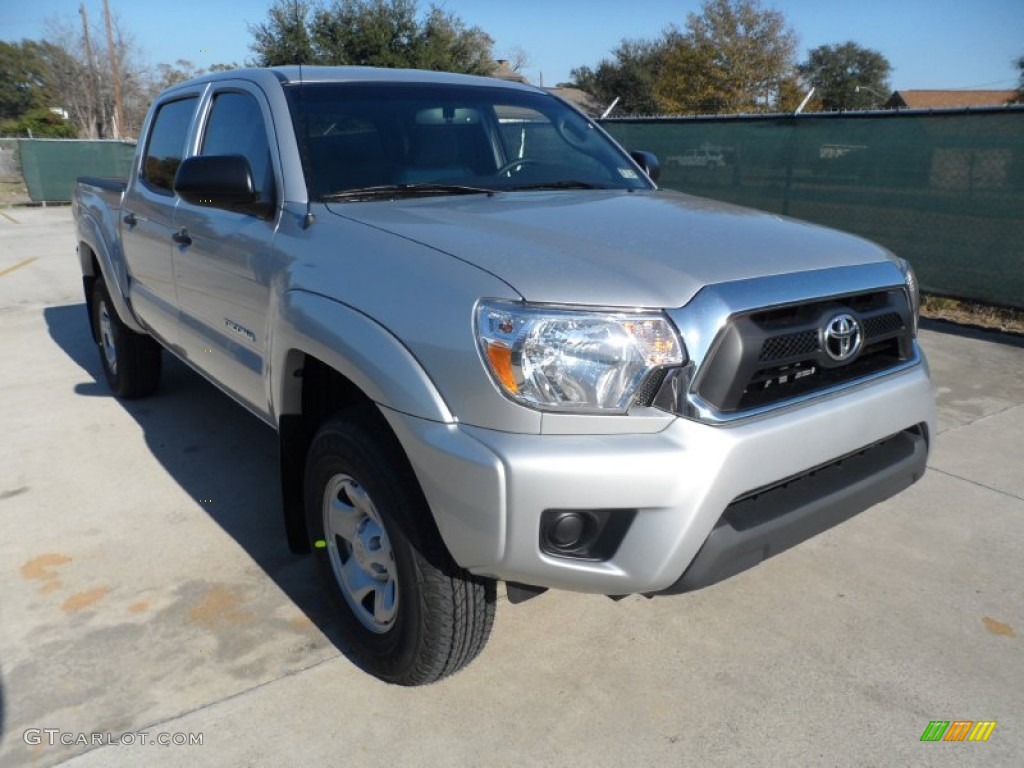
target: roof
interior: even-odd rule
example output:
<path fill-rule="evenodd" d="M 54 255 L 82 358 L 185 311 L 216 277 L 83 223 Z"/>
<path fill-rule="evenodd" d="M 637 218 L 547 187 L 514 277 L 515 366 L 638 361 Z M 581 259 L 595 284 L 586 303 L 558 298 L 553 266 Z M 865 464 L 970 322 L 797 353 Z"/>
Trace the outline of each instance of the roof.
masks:
<path fill-rule="evenodd" d="M 306 66 L 289 65 L 269 68 L 246 68 L 230 71 L 209 73 L 173 86 L 168 91 L 208 82 L 235 79 L 249 80 L 258 83 L 271 83 L 276 80 L 282 83 L 300 83 L 349 82 L 376 83 L 388 82 L 397 83 L 428 83 L 446 85 L 472 85 L 537 90 L 526 83 L 481 76 L 424 70 L 354 66 Z"/>
<path fill-rule="evenodd" d="M 918 109 L 932 109 L 978 107 L 1003 106 L 1015 102 L 1020 94 L 1015 90 L 897 90 L 884 105 L 888 107 Z"/>

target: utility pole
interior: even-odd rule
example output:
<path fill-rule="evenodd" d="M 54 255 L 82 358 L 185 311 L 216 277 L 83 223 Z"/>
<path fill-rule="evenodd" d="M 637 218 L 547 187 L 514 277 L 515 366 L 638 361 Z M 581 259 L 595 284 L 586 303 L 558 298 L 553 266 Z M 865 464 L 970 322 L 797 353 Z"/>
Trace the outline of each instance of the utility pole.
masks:
<path fill-rule="evenodd" d="M 89 83 L 90 97 L 95 110 L 94 115 L 96 119 L 95 125 L 98 138 L 103 138 L 102 107 L 99 96 L 95 61 L 90 39 L 87 12 L 83 3 L 79 10 L 82 17 L 84 41 L 89 69 Z"/>
<path fill-rule="evenodd" d="M 118 55 L 113 36 L 108 0 L 104 0 L 104 10 L 108 52 L 113 80 L 114 96 L 113 138 L 121 138 L 121 132 L 124 124 L 123 115 L 121 84 Z"/>

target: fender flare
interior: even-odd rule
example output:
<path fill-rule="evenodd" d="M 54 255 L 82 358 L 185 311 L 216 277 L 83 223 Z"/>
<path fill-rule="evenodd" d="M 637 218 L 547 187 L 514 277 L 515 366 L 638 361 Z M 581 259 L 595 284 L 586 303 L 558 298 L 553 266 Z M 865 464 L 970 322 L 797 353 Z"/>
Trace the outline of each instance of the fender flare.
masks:
<path fill-rule="evenodd" d="M 276 418 L 301 412 L 301 380 L 295 378 L 303 355 L 311 355 L 347 378 L 375 403 L 400 412 L 437 422 L 454 423 L 456 419 L 434 383 L 409 349 L 388 329 L 366 315 L 348 305 L 309 291 L 291 290 L 281 295 L 269 345 L 271 405 Z"/>
<path fill-rule="evenodd" d="M 79 209 L 78 224 L 78 255 L 83 276 L 102 277 L 107 287 L 110 298 L 119 317 L 125 325 L 135 332 L 148 334 L 148 331 L 136 318 L 128 302 L 126 290 L 128 279 L 122 248 L 119 241 L 110 242 L 105 238 L 101 227 L 92 212 L 83 207 Z M 100 268 L 100 275 L 93 275 L 92 256 Z"/>

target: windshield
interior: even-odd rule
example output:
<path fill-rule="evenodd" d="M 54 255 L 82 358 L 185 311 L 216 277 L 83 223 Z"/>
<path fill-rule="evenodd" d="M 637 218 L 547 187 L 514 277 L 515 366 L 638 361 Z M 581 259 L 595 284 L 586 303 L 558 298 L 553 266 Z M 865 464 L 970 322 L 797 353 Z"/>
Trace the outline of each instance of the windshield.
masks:
<path fill-rule="evenodd" d="M 533 189 L 651 189 L 651 185 L 642 172 L 592 122 L 549 94 L 496 87 L 423 84 L 384 84 L 319 83 L 290 86 L 286 89 L 311 199 L 371 200 L 390 190 L 411 194 L 479 193 Z"/>

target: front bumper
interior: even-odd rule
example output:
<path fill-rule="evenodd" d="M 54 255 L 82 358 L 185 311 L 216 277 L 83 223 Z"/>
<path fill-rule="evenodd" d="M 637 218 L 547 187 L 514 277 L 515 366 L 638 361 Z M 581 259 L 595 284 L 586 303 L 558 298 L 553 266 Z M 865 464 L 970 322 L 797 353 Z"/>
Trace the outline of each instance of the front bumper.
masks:
<path fill-rule="evenodd" d="M 677 594 L 711 585 L 756 565 L 766 559 L 832 527 L 909 487 L 924 475 L 928 452 L 927 430 L 923 424 L 894 435 L 854 454 L 784 481 L 771 488 L 759 490 L 729 504 L 695 558 L 677 582 L 659 594 Z"/>
<path fill-rule="evenodd" d="M 905 371 L 826 398 L 749 421 L 715 426 L 680 418 L 656 434 L 523 435 L 426 421 L 391 411 L 384 411 L 409 455 L 444 540 L 458 563 L 474 573 L 532 585 L 615 595 L 694 589 L 734 574 L 902 490 L 921 476 L 927 455 L 927 439 L 934 434 L 934 400 L 925 363 Z M 612 557 L 594 562 L 542 553 L 539 536 L 541 514 L 547 509 L 637 510 L 629 528 Z M 738 508 L 757 506 L 736 525 Z"/>

